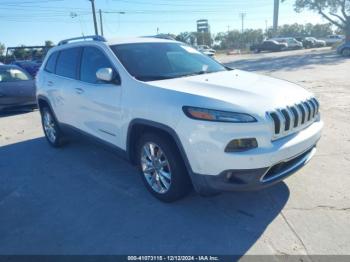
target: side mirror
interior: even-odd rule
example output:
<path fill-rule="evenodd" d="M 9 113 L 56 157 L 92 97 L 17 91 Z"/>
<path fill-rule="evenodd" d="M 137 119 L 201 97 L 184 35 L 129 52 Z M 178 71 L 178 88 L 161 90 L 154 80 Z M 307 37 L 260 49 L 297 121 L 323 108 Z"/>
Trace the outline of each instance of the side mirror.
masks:
<path fill-rule="evenodd" d="M 114 80 L 115 76 L 115 74 L 112 68 L 100 68 L 96 73 L 97 80 L 98 79 L 102 81 L 108 82 L 112 82 Z"/>

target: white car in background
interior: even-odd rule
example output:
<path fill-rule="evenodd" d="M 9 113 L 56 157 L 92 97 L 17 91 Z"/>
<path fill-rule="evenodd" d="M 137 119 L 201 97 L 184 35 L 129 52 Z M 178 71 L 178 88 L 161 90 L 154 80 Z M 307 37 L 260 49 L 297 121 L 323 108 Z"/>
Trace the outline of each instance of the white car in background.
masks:
<path fill-rule="evenodd" d="M 96 36 L 64 40 L 50 50 L 37 75 L 37 98 L 44 132 L 49 144 L 55 147 L 62 146 L 66 138 L 75 133 L 86 135 L 111 146 L 124 157 L 139 167 L 141 176 L 147 189 L 157 198 L 167 202 L 176 200 L 186 195 L 192 187 L 201 194 L 208 195 L 223 191 L 248 190 L 263 188 L 279 182 L 303 167 L 315 153 L 317 143 L 320 138 L 323 124 L 320 118 L 319 103 L 312 93 L 293 83 L 265 76 L 228 68 L 184 43 L 156 38 L 136 38 L 109 40 Z"/>
<path fill-rule="evenodd" d="M 277 38 L 274 38 L 270 40 L 274 40 L 280 43 L 284 43 L 288 45 L 288 49 L 292 50 L 297 49 L 302 49 L 303 47 L 303 46 L 302 42 L 298 41 L 294 38 L 290 37 L 281 37 Z"/>
<path fill-rule="evenodd" d="M 328 37 L 323 39 L 326 43 L 327 46 L 331 46 L 333 45 L 341 42 L 344 41 L 345 37 L 346 36 L 340 35 L 328 35 L 330 36 L 326 36 Z"/>
<path fill-rule="evenodd" d="M 197 50 L 208 56 L 213 56 L 217 53 L 216 52 L 215 50 L 210 48 L 209 46 L 205 45 L 198 45 L 197 48 Z"/>

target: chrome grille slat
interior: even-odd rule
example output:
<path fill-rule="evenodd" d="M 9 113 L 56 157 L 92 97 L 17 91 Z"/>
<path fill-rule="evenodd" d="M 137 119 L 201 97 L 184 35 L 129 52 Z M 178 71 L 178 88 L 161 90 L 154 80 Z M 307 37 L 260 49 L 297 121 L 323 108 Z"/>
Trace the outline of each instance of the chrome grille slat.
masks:
<path fill-rule="evenodd" d="M 294 119 L 293 128 L 296 128 L 298 126 L 299 122 L 299 115 L 298 111 L 294 105 L 293 107 L 292 105 L 291 110 L 293 113 Z"/>
<path fill-rule="evenodd" d="M 301 103 L 303 104 L 305 111 L 306 109 L 305 122 L 306 122 L 310 121 L 311 113 L 311 109 L 307 103 L 305 102 Z"/>
<path fill-rule="evenodd" d="M 309 115 L 308 121 L 310 121 L 313 117 L 313 113 L 314 111 L 311 103 L 308 99 L 308 101 L 306 101 L 306 103 L 309 107 L 310 112 Z"/>
<path fill-rule="evenodd" d="M 299 127 L 302 123 L 302 113 L 298 105 L 295 106 L 295 107 L 298 113 L 298 125 Z"/>
<path fill-rule="evenodd" d="M 267 112 L 273 125 L 273 140 L 282 137 L 286 136 L 309 125 L 309 124 L 315 120 L 319 112 L 319 105 L 318 101 L 314 98 L 313 98 L 294 105 L 285 107 L 286 108 L 280 108 L 270 112 Z"/>
<path fill-rule="evenodd" d="M 311 117 L 315 117 L 316 113 L 316 105 L 312 99 L 310 100 L 309 101 L 313 108 L 313 116 Z"/>
<path fill-rule="evenodd" d="M 292 130 L 294 127 L 294 122 L 295 120 L 294 115 L 290 107 L 287 107 L 286 110 L 288 112 L 290 119 L 290 126 L 289 130 Z"/>
<path fill-rule="evenodd" d="M 273 112 L 272 112 L 269 114 L 272 119 L 273 119 L 274 125 L 274 132 L 275 134 L 279 134 L 281 129 L 280 126 L 282 125 L 280 124 L 281 122 L 279 118 L 277 113 Z"/>
<path fill-rule="evenodd" d="M 280 110 L 276 110 L 276 112 L 280 120 L 280 133 L 286 132 L 285 131 L 286 120 Z"/>
<path fill-rule="evenodd" d="M 301 102 L 299 105 L 298 103 L 298 108 L 300 109 L 301 115 L 301 124 L 302 126 L 305 122 L 306 116 L 306 112 L 305 108 Z"/>
<path fill-rule="evenodd" d="M 290 126 L 291 120 L 290 116 L 287 110 L 286 109 L 282 109 L 281 112 L 281 113 L 283 116 L 285 120 L 285 124 L 284 131 L 286 131 L 290 130 Z"/>

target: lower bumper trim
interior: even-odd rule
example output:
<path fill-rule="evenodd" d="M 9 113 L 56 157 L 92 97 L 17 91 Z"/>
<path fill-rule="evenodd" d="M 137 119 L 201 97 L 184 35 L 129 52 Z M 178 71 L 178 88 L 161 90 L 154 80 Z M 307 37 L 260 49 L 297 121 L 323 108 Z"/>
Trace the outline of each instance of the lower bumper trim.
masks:
<path fill-rule="evenodd" d="M 206 192 L 237 191 L 256 190 L 270 186 L 279 182 L 296 172 L 309 162 L 317 150 L 315 144 L 313 147 L 298 155 L 269 167 L 256 169 L 236 170 L 227 170 L 216 176 L 206 175 L 196 175 L 200 181 L 201 190 Z"/>
<path fill-rule="evenodd" d="M 262 183 L 266 183 L 287 175 L 290 173 L 294 173 L 295 172 L 309 162 L 316 152 L 316 147 L 313 147 L 305 152 L 289 160 L 286 160 L 275 165 L 268 169 L 268 171 L 262 176 L 260 180 Z"/>

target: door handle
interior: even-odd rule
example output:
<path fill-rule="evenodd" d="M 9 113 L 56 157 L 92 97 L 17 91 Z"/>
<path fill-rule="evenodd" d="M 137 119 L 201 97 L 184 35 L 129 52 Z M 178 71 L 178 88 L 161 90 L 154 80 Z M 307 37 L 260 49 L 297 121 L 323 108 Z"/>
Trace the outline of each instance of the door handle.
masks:
<path fill-rule="evenodd" d="M 51 81 L 48 81 L 47 85 L 51 87 L 52 86 L 55 84 Z"/>
<path fill-rule="evenodd" d="M 84 93 L 84 90 L 80 88 L 75 88 L 77 94 L 80 94 Z"/>

